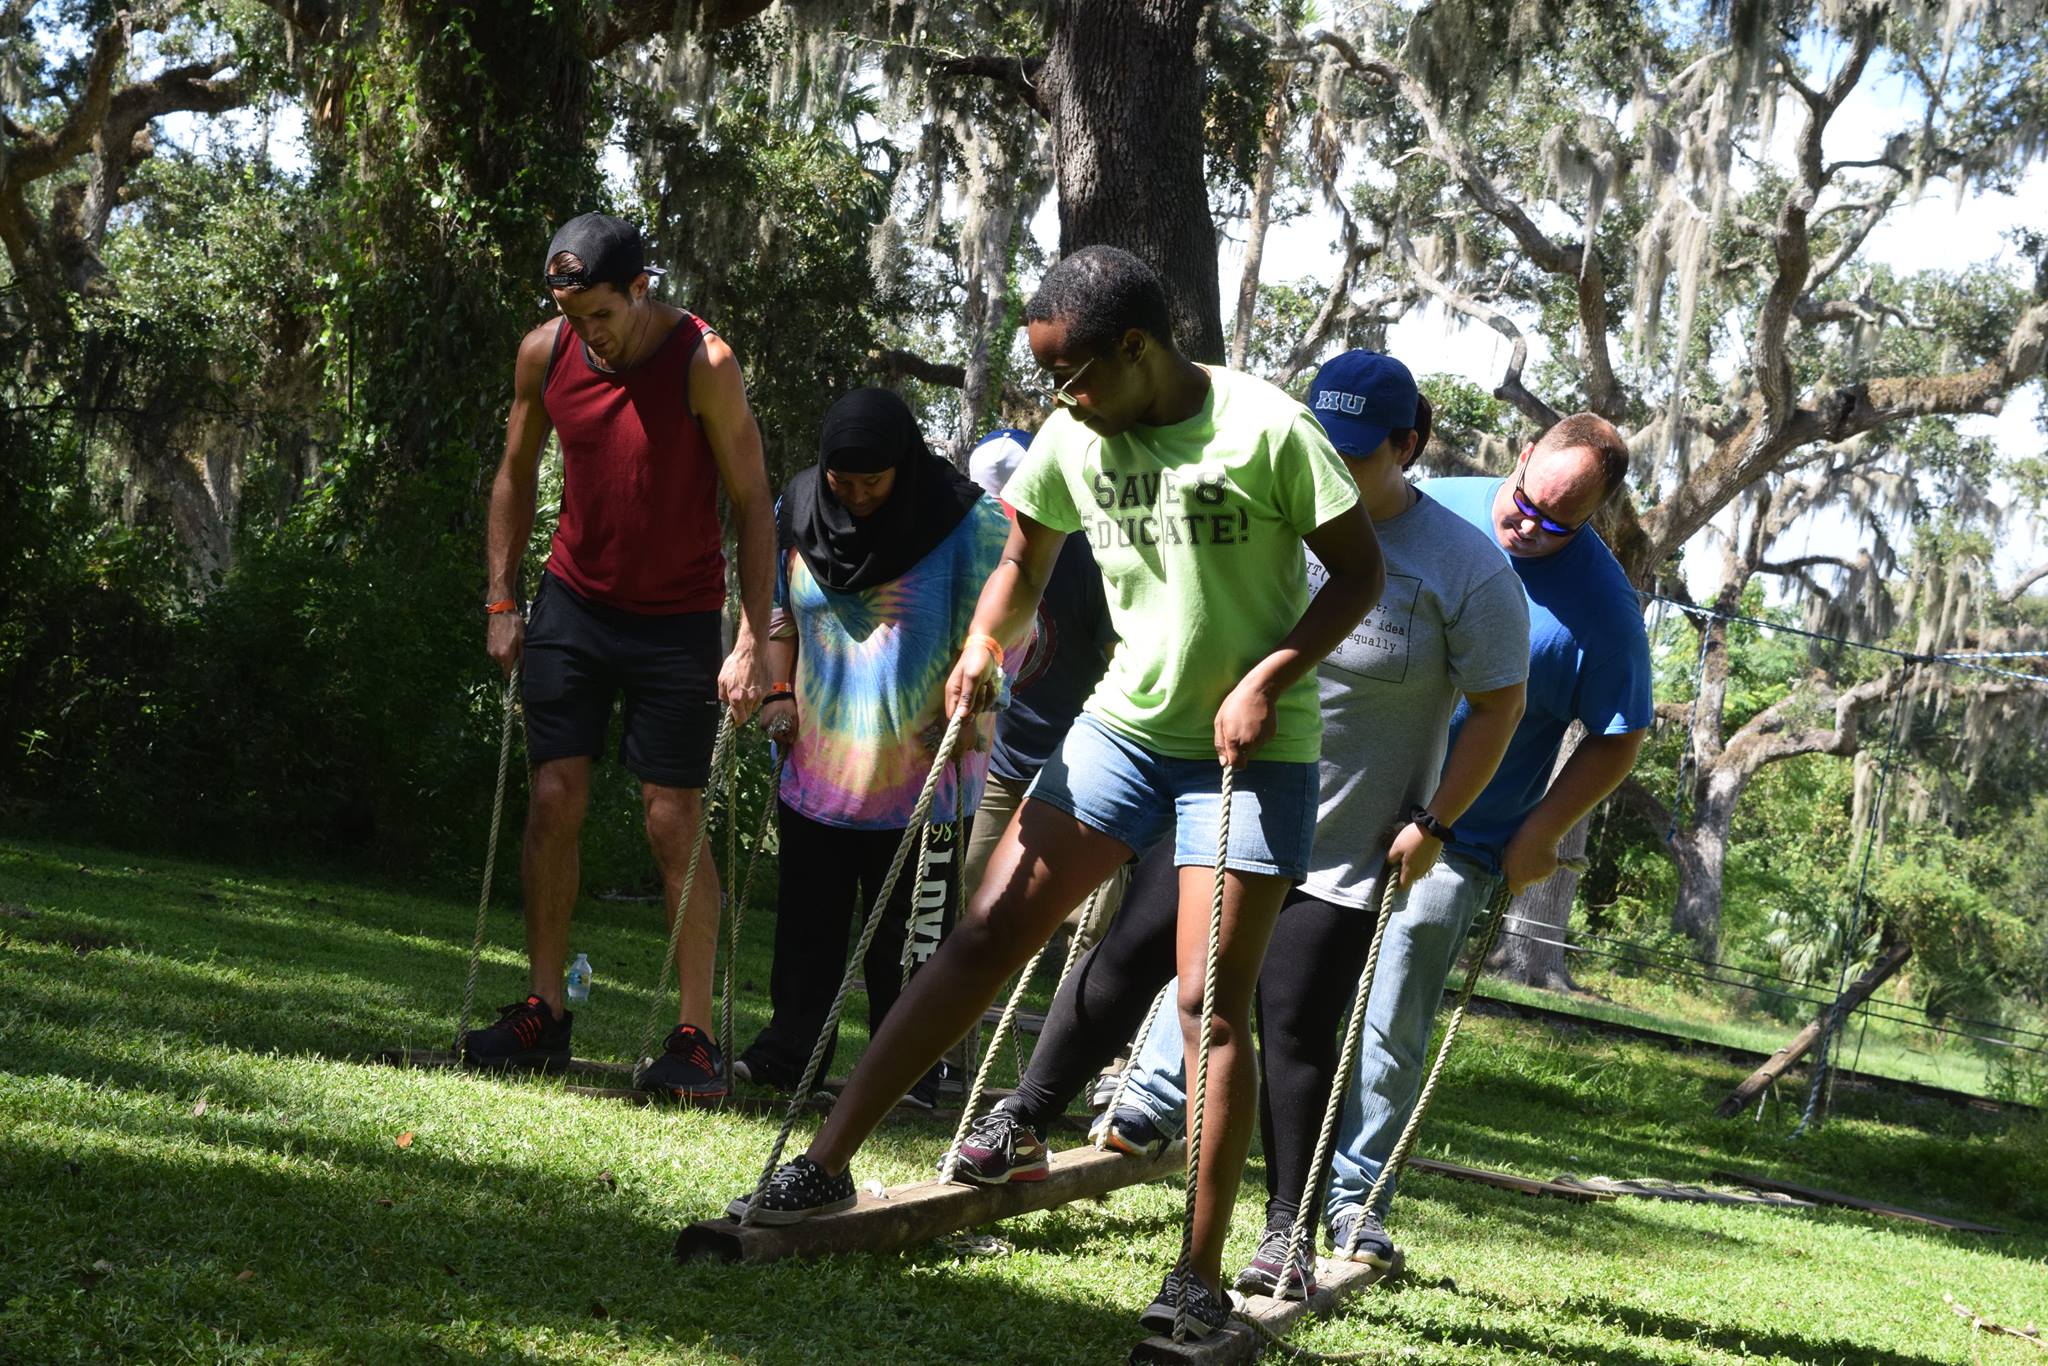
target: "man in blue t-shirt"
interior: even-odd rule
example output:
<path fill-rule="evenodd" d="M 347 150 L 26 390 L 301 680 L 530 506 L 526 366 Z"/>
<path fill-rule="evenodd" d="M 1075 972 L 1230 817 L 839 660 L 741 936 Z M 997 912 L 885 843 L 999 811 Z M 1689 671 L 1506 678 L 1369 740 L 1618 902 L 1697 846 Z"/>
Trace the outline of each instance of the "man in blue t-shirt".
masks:
<path fill-rule="evenodd" d="M 1421 484 L 1432 498 L 1493 536 L 1518 574 L 1529 599 L 1530 662 L 1525 711 L 1493 779 L 1458 820 L 1433 870 L 1411 889 L 1406 908 L 1389 922 L 1375 981 L 1400 984 L 1390 992 L 1374 987 L 1333 1162 L 1327 1216 L 1337 1254 L 1391 1269 L 1400 1255 L 1381 1224 L 1382 1208 L 1362 1209 L 1415 1104 L 1436 1008 L 1472 921 L 1503 881 L 1515 893 L 1555 873 L 1559 840 L 1628 775 L 1654 718 L 1649 652 L 1637 594 L 1589 520 L 1626 477 L 1630 456 L 1617 430 L 1601 417 L 1582 413 L 1564 419 L 1523 450 L 1511 477 L 1438 479 Z M 1575 721 L 1583 724 L 1587 735 L 1560 769 L 1555 764 L 1566 732 Z M 1453 743 L 1467 713 L 1462 701 L 1450 724 Z"/>

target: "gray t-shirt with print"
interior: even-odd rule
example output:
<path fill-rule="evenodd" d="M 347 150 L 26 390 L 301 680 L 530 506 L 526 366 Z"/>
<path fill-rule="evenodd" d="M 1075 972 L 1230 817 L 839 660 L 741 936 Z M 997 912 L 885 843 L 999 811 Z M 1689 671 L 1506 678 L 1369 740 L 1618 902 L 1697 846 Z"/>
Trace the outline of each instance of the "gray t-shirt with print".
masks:
<path fill-rule="evenodd" d="M 1386 587 L 1378 604 L 1318 667 L 1323 736 L 1318 819 L 1306 891 L 1338 905 L 1372 906 L 1379 873 L 1404 811 L 1433 794 L 1444 762 L 1448 724 L 1461 693 L 1493 690 L 1525 681 L 1529 666 L 1528 608 L 1522 584 L 1503 552 L 1488 535 L 1424 494 L 1403 513 L 1374 525 L 1386 564 Z M 1319 591 L 1328 574 L 1311 554 L 1308 565 L 1310 587 Z"/>

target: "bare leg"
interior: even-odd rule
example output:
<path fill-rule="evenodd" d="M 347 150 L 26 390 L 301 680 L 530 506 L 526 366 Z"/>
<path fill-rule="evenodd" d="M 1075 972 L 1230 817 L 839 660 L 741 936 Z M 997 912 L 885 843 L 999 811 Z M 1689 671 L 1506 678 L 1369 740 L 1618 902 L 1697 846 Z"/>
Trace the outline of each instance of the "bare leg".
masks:
<path fill-rule="evenodd" d="M 807 1153 L 829 1173 L 839 1174 L 884 1115 L 979 1018 L 1005 982 L 1045 942 L 1069 911 L 1131 855 L 1129 848 L 1049 804 L 1027 799 L 1002 835 L 964 916 L 927 964 L 915 974 L 879 1029 Z"/>
<path fill-rule="evenodd" d="M 675 967 L 680 995 L 678 1022 L 695 1024 L 709 1031 L 713 1021 L 713 981 L 719 929 L 719 872 L 707 844 L 700 853 L 695 883 L 677 938 Z M 681 789 L 643 781 L 642 792 L 648 838 L 663 877 L 668 918 L 674 919 L 683 893 L 693 843 L 702 843 L 703 797 L 702 789 Z"/>
<path fill-rule="evenodd" d="M 1221 1297 L 1221 1265 L 1224 1243 L 1257 1119 L 1257 1073 L 1250 1028 L 1250 1004 L 1269 938 L 1289 883 L 1286 878 L 1227 871 L 1208 1062 L 1201 1149 L 1190 1252 L 1191 1268 Z M 1177 940 L 1180 1009 L 1184 1041 L 1191 1127 L 1194 1086 L 1201 1051 L 1200 1022 L 1214 879 L 1213 867 L 1184 866 L 1179 869 L 1180 905 Z"/>
<path fill-rule="evenodd" d="M 578 889 L 580 872 L 579 837 L 587 805 L 591 762 L 587 756 L 545 761 L 533 769 L 522 853 L 522 877 L 531 993 L 546 1003 L 558 1018 L 564 1011 L 564 975 L 569 928 Z"/>

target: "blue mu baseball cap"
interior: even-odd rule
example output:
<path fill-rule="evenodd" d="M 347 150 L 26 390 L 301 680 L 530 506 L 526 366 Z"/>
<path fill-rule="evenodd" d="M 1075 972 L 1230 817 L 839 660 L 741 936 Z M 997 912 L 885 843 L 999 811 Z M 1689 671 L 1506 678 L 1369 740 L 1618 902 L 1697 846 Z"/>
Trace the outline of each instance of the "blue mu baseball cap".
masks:
<path fill-rule="evenodd" d="M 1355 458 L 1370 455 L 1396 429 L 1412 429 L 1417 422 L 1419 390 L 1408 367 L 1389 355 L 1357 348 L 1343 353 L 1322 364 L 1310 387 L 1307 404 L 1338 452 Z"/>

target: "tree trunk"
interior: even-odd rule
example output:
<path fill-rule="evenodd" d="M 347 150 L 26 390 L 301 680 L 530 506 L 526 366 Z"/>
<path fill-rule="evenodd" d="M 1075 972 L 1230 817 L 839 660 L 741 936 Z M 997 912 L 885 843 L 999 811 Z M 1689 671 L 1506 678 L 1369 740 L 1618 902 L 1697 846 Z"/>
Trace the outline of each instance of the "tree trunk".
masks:
<path fill-rule="evenodd" d="M 1578 988 L 1569 975 L 1564 949 L 1579 873 L 1562 866 L 1551 877 L 1522 891 L 1509 905 L 1510 919 L 1487 965 L 1498 974 L 1538 989 L 1570 992 Z M 1589 821 L 1581 819 L 1567 834 L 1559 846 L 1560 858 L 1582 858 L 1587 845 Z"/>
<path fill-rule="evenodd" d="M 1690 938 L 1704 957 L 1717 958 L 1726 855 L 1740 787 L 1728 781 L 1724 774 L 1710 774 L 1702 789 L 1702 798 L 1688 826 L 1680 830 L 1671 844 L 1680 882 L 1671 922 L 1673 930 Z"/>
<path fill-rule="evenodd" d="M 1051 115 L 1063 256 L 1086 245 L 1107 244 L 1129 250 L 1152 266 L 1164 281 L 1178 347 L 1189 358 L 1220 363 L 1225 357 L 1213 226 L 1204 169 L 1202 84 L 1195 50 L 1204 6 L 1194 0 L 1067 0 L 1056 7 L 1052 41 L 1040 89 Z"/>
<path fill-rule="evenodd" d="M 1283 68 L 1277 80 L 1273 104 L 1268 109 L 1249 209 L 1245 252 L 1233 321 L 1228 364 L 1240 370 L 1246 367 L 1255 317 L 1265 241 L 1269 226 L 1279 161 L 1288 128 L 1287 68 Z"/>

